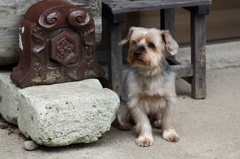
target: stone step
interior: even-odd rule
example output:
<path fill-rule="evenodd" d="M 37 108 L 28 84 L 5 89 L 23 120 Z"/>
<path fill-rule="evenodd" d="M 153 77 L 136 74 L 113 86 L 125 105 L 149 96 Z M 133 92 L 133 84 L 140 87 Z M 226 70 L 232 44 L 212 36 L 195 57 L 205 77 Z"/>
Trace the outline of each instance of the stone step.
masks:
<path fill-rule="evenodd" d="M 120 102 L 117 94 L 109 89 L 103 88 L 97 79 L 91 79 L 75 82 L 28 87 L 23 89 L 16 87 L 10 80 L 10 71 L 0 71 L 0 115 L 7 121 L 18 126 L 22 134 L 28 138 L 30 138 L 35 142 L 41 145 L 50 146 L 63 146 L 75 143 L 87 143 L 97 141 L 101 135 L 110 129 L 112 121 L 115 119 L 115 112 L 118 107 Z"/>

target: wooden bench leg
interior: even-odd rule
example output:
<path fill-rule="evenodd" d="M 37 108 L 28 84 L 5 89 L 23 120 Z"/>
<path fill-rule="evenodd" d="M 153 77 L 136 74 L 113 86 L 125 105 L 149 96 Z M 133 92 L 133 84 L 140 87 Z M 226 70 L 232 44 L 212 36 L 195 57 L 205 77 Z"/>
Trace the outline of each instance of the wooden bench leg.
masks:
<path fill-rule="evenodd" d="M 191 62 L 193 65 L 194 72 L 191 85 L 192 87 L 192 97 L 196 99 L 202 99 L 206 98 L 206 56 L 205 58 L 206 50 L 206 32 L 205 19 L 205 15 L 197 15 L 193 12 L 191 12 Z"/>
<path fill-rule="evenodd" d="M 175 23 L 174 8 L 169 8 L 171 9 L 161 9 L 161 29 L 164 30 L 169 30 L 169 31 L 174 38 L 175 34 Z M 168 52 L 168 59 L 175 59 L 175 56 L 171 56 Z"/>
<path fill-rule="evenodd" d="M 169 8 L 171 9 L 161 9 L 161 29 L 165 30 L 169 30 L 172 36 L 174 37 L 175 33 L 175 26 L 174 28 L 175 24 L 174 12 L 174 8 Z"/>
<path fill-rule="evenodd" d="M 108 35 L 108 61 L 109 59 L 108 66 L 108 76 L 109 88 L 116 92 L 120 97 L 121 92 L 122 80 L 122 47 L 119 47 L 118 44 L 122 37 L 122 32 L 121 23 L 112 23 L 108 21 L 107 27 Z"/>

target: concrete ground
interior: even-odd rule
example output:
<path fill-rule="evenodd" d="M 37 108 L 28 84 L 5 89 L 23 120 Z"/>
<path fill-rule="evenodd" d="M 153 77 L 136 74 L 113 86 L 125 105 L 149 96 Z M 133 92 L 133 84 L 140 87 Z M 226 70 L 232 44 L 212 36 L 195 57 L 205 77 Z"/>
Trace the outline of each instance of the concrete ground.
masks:
<path fill-rule="evenodd" d="M 0 117 L 0 158 L 3 159 L 64 159 L 141 159 L 197 159 L 240 159 L 240 84 L 239 79 L 240 75 L 240 67 L 226 68 L 207 71 L 207 98 L 204 100 L 195 100 L 190 97 L 190 86 L 181 79 L 177 80 L 178 105 L 175 112 L 176 129 L 180 137 L 180 141 L 176 143 L 169 143 L 161 138 L 161 130 L 153 129 L 154 143 L 151 147 L 140 147 L 135 145 L 134 141 L 137 136 L 134 130 L 125 132 L 113 128 L 102 136 L 97 142 L 86 144 L 79 144 L 62 147 L 56 147 L 52 148 L 41 146 L 36 151 L 26 151 L 23 147 L 23 143 L 26 139 L 21 135 L 15 126 L 7 125 Z"/>

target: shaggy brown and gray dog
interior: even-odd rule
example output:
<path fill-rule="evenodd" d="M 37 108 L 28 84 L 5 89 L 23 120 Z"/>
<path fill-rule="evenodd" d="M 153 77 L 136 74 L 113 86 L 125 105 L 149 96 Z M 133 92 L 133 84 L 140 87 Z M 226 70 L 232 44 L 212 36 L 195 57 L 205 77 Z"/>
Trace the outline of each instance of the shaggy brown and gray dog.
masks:
<path fill-rule="evenodd" d="M 130 46 L 127 59 L 132 66 L 132 68 L 128 71 L 124 80 L 123 89 L 121 97 L 121 104 L 116 114 L 119 125 L 119 129 L 127 130 L 131 128 L 131 124 L 129 122 L 131 116 L 136 124 L 136 129 L 139 135 L 135 143 L 140 146 L 149 146 L 153 144 L 153 140 L 151 124 L 149 118 L 154 120 L 153 126 L 162 128 L 163 132 L 163 138 L 171 142 L 178 141 L 179 137 L 174 128 L 173 116 L 172 114 L 174 107 L 176 104 L 175 81 L 175 73 L 172 73 L 165 58 L 167 52 L 174 56 L 178 51 L 178 45 L 169 33 L 168 31 L 163 31 L 153 28 L 148 29 L 139 27 L 131 27 L 126 38 L 119 42 L 120 47 L 129 41 Z"/>

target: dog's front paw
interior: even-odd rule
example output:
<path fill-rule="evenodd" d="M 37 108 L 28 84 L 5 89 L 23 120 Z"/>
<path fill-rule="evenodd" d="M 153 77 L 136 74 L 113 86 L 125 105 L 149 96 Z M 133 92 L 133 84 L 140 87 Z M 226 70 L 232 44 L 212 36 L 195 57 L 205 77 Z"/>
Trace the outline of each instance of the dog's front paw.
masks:
<path fill-rule="evenodd" d="M 137 145 L 145 147 L 150 146 L 153 144 L 153 137 L 151 136 L 152 137 L 139 136 L 135 141 L 135 142 Z"/>
<path fill-rule="evenodd" d="M 175 130 L 171 129 L 166 130 L 166 128 L 163 133 L 163 138 L 168 141 L 171 142 L 175 142 L 179 140 L 179 137 Z"/>

